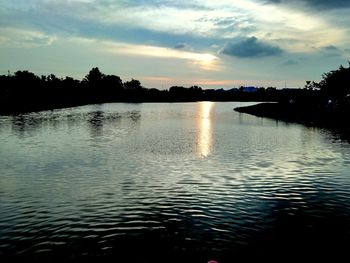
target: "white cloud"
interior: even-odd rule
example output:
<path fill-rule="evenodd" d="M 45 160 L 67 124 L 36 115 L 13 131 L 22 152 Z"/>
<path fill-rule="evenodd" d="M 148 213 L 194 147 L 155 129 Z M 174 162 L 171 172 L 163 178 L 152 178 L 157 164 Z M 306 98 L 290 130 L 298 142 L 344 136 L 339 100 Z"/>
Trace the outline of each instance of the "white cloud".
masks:
<path fill-rule="evenodd" d="M 79 32 L 79 28 L 69 28 L 65 21 L 72 19 L 80 22 L 74 25 L 84 27 L 84 21 L 97 25 L 103 35 L 104 26 L 123 28 L 147 29 L 147 30 L 169 34 L 190 35 L 194 37 L 215 38 L 221 41 L 238 37 L 250 37 L 254 36 L 262 40 L 277 44 L 283 49 L 293 52 L 312 52 L 314 47 L 321 47 L 341 42 L 345 45 L 349 43 L 348 36 L 348 27 L 333 23 L 335 15 L 330 12 L 321 16 L 306 10 L 294 8 L 284 5 L 265 5 L 262 1 L 244 0 L 223 0 L 219 1 L 203 0 L 193 0 L 190 5 L 186 0 L 170 1 L 147 1 L 71 0 L 59 1 L 35 0 L 30 2 L 17 0 L 12 5 L 5 2 L 7 9 L 16 13 L 17 11 L 28 12 L 29 19 L 33 19 L 33 15 L 37 15 L 37 19 L 44 25 L 46 21 L 41 21 L 40 19 L 52 20 L 51 26 L 59 28 L 63 26 L 67 32 Z M 85 28 L 85 33 L 89 30 Z M 105 33 L 110 34 L 110 30 Z"/>
<path fill-rule="evenodd" d="M 42 46 L 47 46 L 52 44 L 57 38 L 57 37 L 53 35 L 49 35 L 42 32 L 36 31 L 17 28 L 6 27 L 4 28 L 0 28 L 0 33 L 1 37 L 0 39 L 0 43 L 2 47 L 7 47 L 28 48 Z"/>
<path fill-rule="evenodd" d="M 188 34 L 196 36 L 223 39 L 246 36 L 255 36 L 260 39 L 272 42 L 281 40 L 281 48 L 293 52 L 309 52 L 314 50 L 310 47 L 319 47 L 342 41 L 347 37 L 346 29 L 333 24 L 322 16 L 298 9 L 292 9 L 287 6 L 265 5 L 260 2 L 245 0 L 231 0 L 213 1 L 205 0 L 203 1 L 196 1 L 192 3 L 203 8 L 193 7 L 184 1 L 178 1 L 176 5 L 164 3 L 160 0 L 158 6 L 116 4 L 110 5 L 98 5 L 87 14 L 85 18 L 99 23 L 111 25 L 123 25 L 127 27 L 141 28 L 161 32 L 170 32 L 174 34 Z"/>
<path fill-rule="evenodd" d="M 123 43 L 109 42 L 106 41 L 102 43 L 105 47 L 102 49 L 106 52 L 131 55 L 136 56 L 143 56 L 150 57 L 165 58 L 185 60 L 192 64 L 197 66 L 204 70 L 215 71 L 220 69 L 219 63 L 219 59 L 217 56 L 207 53 L 199 53 L 180 50 L 155 46 L 135 45 Z"/>
<path fill-rule="evenodd" d="M 198 67 L 203 70 L 213 71 L 217 71 L 221 68 L 220 63 L 220 59 L 216 56 L 212 54 L 208 53 L 204 53 L 192 52 L 184 50 L 179 50 L 171 48 L 159 47 L 160 46 L 142 45 L 130 44 L 126 43 L 110 41 L 104 41 L 92 39 L 84 38 L 71 38 L 70 42 L 79 43 L 86 46 L 95 46 L 96 50 L 102 53 L 116 54 L 120 55 L 138 57 L 164 58 L 168 59 L 181 60 L 187 61 L 189 65 L 194 65 Z"/>

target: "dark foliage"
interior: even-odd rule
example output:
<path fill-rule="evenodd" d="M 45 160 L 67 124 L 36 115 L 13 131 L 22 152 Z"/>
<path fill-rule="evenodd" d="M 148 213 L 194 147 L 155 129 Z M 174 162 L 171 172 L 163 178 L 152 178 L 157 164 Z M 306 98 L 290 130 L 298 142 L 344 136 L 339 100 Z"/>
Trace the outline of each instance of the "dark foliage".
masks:
<path fill-rule="evenodd" d="M 339 69 L 331 71 L 322 75 L 322 79 L 319 83 L 307 81 L 302 93 L 292 97 L 289 101 L 284 100 L 280 100 L 280 103 L 271 104 L 267 103 L 246 107 L 235 108 L 237 112 L 247 113 L 261 117 L 267 117 L 279 120 L 302 123 L 314 126 L 322 126 L 342 128 L 349 132 L 350 126 L 349 118 L 350 112 L 350 62 L 348 69 L 340 65 Z"/>
<path fill-rule="evenodd" d="M 75 106 L 87 104 L 92 104 L 110 102 L 185 102 L 209 100 L 214 101 L 287 101 L 291 99 L 299 99 L 314 95 L 318 92 L 313 89 L 290 89 L 278 90 L 272 87 L 255 89 L 255 92 L 246 92 L 244 87 L 237 89 L 226 90 L 220 89 L 204 90 L 198 86 L 193 86 L 188 88 L 180 86 L 174 86 L 166 90 L 150 89 L 144 88 L 139 80 L 132 79 L 123 83 L 120 77 L 113 75 L 105 75 L 97 67 L 93 67 L 89 72 L 81 81 L 69 77 L 59 78 L 52 74 L 40 77 L 28 71 L 18 71 L 12 75 L 9 74 L 0 76 L 0 114 L 7 114 Z"/>
<path fill-rule="evenodd" d="M 332 99 L 342 100 L 343 99 L 350 94 L 350 61 L 349 63 L 349 67 L 346 68 L 341 65 L 338 69 L 323 74 L 322 79 L 319 83 L 307 81 L 306 88 L 311 89 L 318 89 L 321 91 L 322 95 Z"/>

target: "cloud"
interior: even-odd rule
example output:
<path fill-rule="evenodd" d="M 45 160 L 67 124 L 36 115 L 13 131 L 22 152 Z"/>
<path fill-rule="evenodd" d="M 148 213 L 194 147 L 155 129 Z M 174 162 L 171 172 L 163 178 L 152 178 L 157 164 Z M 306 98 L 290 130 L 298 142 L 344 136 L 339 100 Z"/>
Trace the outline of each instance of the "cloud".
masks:
<path fill-rule="evenodd" d="M 185 43 L 177 43 L 174 47 L 174 49 L 183 50 L 190 50 L 192 49 L 191 46 Z"/>
<path fill-rule="evenodd" d="M 202 2 L 204 1 L 199 1 L 173 0 L 125 0 L 121 0 L 121 5 L 124 6 L 144 7 L 149 8 L 149 7 L 153 8 L 171 7 L 184 9 L 184 8 L 188 9 L 201 10 L 210 10 L 209 8 L 204 5 L 206 4 Z M 104 0 L 104 2 L 108 3 L 110 2 L 114 4 L 113 0 Z M 100 0 L 97 1 L 100 2 Z"/>
<path fill-rule="evenodd" d="M 330 45 L 323 48 L 323 49 L 327 51 L 339 51 L 339 50 L 336 46 L 332 45 Z"/>
<path fill-rule="evenodd" d="M 276 43 L 276 37 L 283 40 L 277 44 L 284 50 L 296 51 L 306 46 L 320 47 L 341 41 L 349 34 L 328 23 L 323 17 L 279 5 L 264 5 L 261 1 L 273 1 L 271 0 L 238 0 L 234 1 L 230 0 L 215 1 L 207 0 L 195 0 L 190 3 L 186 0 L 89 0 L 68 0 L 62 1 L 34 0 L 29 2 L 22 0 L 10 1 L 0 0 L 0 24 L 10 27 L 25 28 L 59 36 L 74 36 L 110 40 L 137 44 L 154 43 L 155 45 L 173 48 L 175 43 L 188 43 L 193 49 L 208 52 L 210 46 L 216 44 L 221 46 L 230 39 L 234 39 L 240 36 L 253 36 L 270 43 Z M 293 45 L 294 41 L 282 41 L 292 38 L 308 45 Z M 273 37 L 268 37 L 266 33 L 273 33 Z"/>
<path fill-rule="evenodd" d="M 226 43 L 220 52 L 221 53 L 226 55 L 233 56 L 241 58 L 254 58 L 270 56 L 275 56 L 279 55 L 283 52 L 282 49 L 277 46 L 274 46 L 264 42 L 259 41 L 256 37 L 247 37 L 249 38 L 244 38 L 237 41 L 231 42 Z"/>
<path fill-rule="evenodd" d="M 321 10 L 333 9 L 350 8 L 350 1 L 348 0 L 295 0 L 294 2 L 285 0 L 264 0 L 265 3 L 282 4 L 298 3 L 303 4 L 307 6 Z"/>
<path fill-rule="evenodd" d="M 98 41 L 101 47 L 101 51 L 106 52 L 132 56 L 143 57 L 164 58 L 171 59 L 184 60 L 189 62 L 189 64 L 194 65 L 204 70 L 211 71 L 217 71 L 220 69 L 219 60 L 217 56 L 207 53 L 201 53 L 174 49 L 157 46 L 145 45 L 139 45 L 107 41 Z M 93 40 L 85 39 L 82 41 L 89 42 L 93 41 Z"/>
<path fill-rule="evenodd" d="M 52 44 L 57 38 L 57 37 L 53 35 L 49 35 L 42 32 L 31 30 L 20 29 L 16 28 L 7 27 L 1 28 L 0 26 L 0 43 L 2 47 L 7 47 L 28 48 L 44 46 L 48 46 Z"/>
<path fill-rule="evenodd" d="M 281 64 L 284 66 L 290 66 L 299 64 L 300 62 L 299 60 L 292 58 L 290 59 L 289 59 Z"/>
<path fill-rule="evenodd" d="M 327 57 L 341 57 L 343 55 L 343 51 L 341 50 L 337 47 L 333 45 L 328 45 L 330 46 L 326 46 L 319 49 L 323 55 L 324 54 Z"/>

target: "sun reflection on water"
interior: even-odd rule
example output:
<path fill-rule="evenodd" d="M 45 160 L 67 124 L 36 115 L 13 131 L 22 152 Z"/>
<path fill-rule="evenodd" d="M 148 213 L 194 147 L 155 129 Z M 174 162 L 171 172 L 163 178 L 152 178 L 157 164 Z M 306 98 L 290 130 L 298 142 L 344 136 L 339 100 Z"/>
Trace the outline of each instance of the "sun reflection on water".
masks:
<path fill-rule="evenodd" d="M 198 108 L 199 121 L 198 122 L 198 154 L 203 157 L 207 157 L 210 154 L 212 146 L 212 133 L 211 114 L 214 104 L 214 102 L 200 102 Z"/>

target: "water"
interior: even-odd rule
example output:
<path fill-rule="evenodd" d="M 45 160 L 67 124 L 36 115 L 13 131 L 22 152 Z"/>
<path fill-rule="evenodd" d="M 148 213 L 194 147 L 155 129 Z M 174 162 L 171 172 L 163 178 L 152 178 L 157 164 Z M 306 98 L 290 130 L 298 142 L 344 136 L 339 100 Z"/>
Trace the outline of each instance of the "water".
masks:
<path fill-rule="evenodd" d="M 250 103 L 222 103 L 202 102 L 198 103 L 146 104 L 104 104 L 11 116 L 0 116 L 0 259 L 17 258 L 40 260 L 45 259 L 75 260 L 101 257 L 119 262 L 207 262 L 213 259 L 223 262 L 234 262 L 239 258 L 271 259 L 331 255 L 346 255 L 350 242 L 350 143 L 336 132 L 280 122 L 237 113 L 231 109 Z"/>

